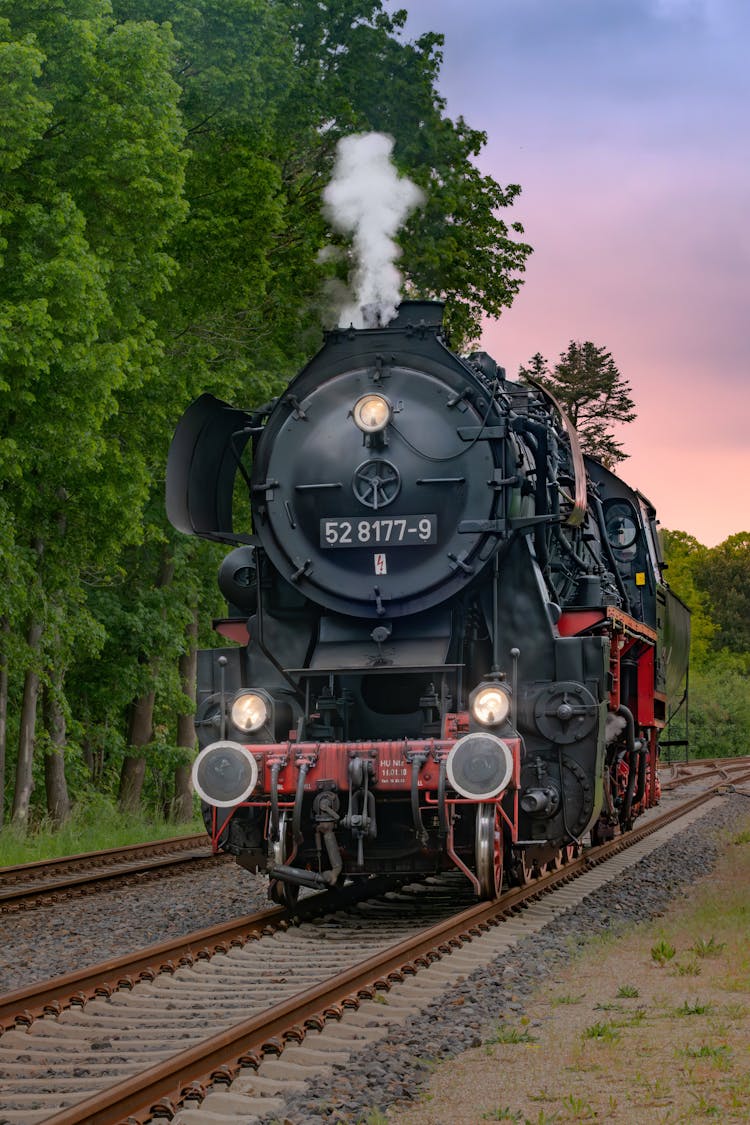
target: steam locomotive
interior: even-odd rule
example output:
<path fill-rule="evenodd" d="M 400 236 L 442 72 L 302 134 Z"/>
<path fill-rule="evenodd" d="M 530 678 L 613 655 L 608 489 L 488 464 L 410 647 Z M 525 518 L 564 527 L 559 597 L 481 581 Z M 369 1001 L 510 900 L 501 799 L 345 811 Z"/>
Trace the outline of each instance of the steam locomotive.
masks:
<path fill-rule="evenodd" d="M 658 740 L 685 676 L 689 638 L 689 613 L 665 584 L 653 506 L 598 461 L 582 454 L 576 432 L 552 394 L 532 382 L 513 382 L 486 352 L 461 358 L 447 346 L 440 302 L 404 302 L 386 327 L 336 329 L 279 398 L 255 410 L 238 409 L 204 393 L 183 414 L 172 443 L 167 466 L 167 512 L 178 530 L 232 544 L 218 576 L 229 614 L 214 625 L 226 644 L 199 652 L 196 727 L 200 745 L 192 774 L 214 848 L 233 854 L 243 867 L 268 873 L 271 898 L 292 905 L 302 887 L 325 888 L 382 873 L 408 878 L 458 867 L 481 898 L 498 896 L 504 878 L 517 883 L 575 853 L 586 835 L 596 842 L 628 829 L 637 815 L 658 800 Z"/>

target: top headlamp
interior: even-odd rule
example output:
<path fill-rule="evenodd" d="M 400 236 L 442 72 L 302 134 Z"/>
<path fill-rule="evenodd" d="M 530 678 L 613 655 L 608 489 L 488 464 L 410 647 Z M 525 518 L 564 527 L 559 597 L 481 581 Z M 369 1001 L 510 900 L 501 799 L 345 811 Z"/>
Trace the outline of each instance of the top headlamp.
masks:
<path fill-rule="evenodd" d="M 383 395 L 370 393 L 359 398 L 353 408 L 352 413 L 355 424 L 363 433 L 370 434 L 382 431 L 391 419 L 391 405 Z"/>

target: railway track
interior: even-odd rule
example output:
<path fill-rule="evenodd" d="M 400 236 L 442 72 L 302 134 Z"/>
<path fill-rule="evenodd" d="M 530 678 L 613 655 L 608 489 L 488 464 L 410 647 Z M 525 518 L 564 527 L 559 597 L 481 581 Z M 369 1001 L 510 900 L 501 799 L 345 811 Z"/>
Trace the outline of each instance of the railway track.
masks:
<path fill-rule="evenodd" d="M 543 898 L 554 889 L 569 902 L 591 892 L 592 882 L 608 880 L 611 864 L 634 863 L 652 834 L 682 830 L 677 818 L 701 814 L 723 782 L 662 815 L 652 815 L 627 836 L 596 849 L 492 903 L 455 903 L 465 883 L 448 876 L 316 917 L 311 895 L 308 920 L 292 928 L 287 912 L 278 907 L 139 954 L 56 982 L 57 995 L 32 989 L 6 996 L 1 1017 L 8 1030 L 0 1039 L 0 1068 L 7 1076 L 0 1088 L 0 1102 L 10 1125 L 135 1122 L 155 1117 L 189 1125 L 232 1106 L 239 1119 L 253 1120 L 253 1114 L 275 1113 L 280 1104 L 268 1092 L 287 1080 L 294 1084 L 311 1065 L 332 1065 L 358 1043 L 363 1046 L 384 1026 L 470 968 L 479 957 L 489 960 L 530 927 L 542 928 L 552 909 Z M 372 1003 L 387 996 L 387 1005 Z"/>
<path fill-rule="evenodd" d="M 663 792 L 684 787 L 696 782 L 701 782 L 713 777 L 719 777 L 730 783 L 739 775 L 743 774 L 750 766 L 750 756 L 727 759 L 700 759 L 687 762 L 674 762 L 667 765 L 661 764 L 660 771 Z"/>
<path fill-rule="evenodd" d="M 138 844 L 0 868 L 0 914 L 30 909 L 38 905 L 59 902 L 76 895 L 92 894 L 113 883 L 160 878 L 167 874 L 188 869 L 192 865 L 226 861 L 226 856 L 214 856 L 207 842 L 205 833 L 181 836 L 143 844 Z"/>

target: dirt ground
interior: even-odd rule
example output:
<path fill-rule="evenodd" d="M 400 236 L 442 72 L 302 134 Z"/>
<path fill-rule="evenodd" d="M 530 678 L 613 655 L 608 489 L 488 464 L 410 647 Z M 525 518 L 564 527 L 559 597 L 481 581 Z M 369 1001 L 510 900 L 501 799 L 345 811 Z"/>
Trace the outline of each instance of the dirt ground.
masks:
<path fill-rule="evenodd" d="M 695 887 L 693 895 L 656 920 L 618 939 L 596 940 L 534 998 L 523 1017 L 498 1011 L 498 1025 L 481 1046 L 437 1067 L 419 1105 L 393 1107 L 386 1118 L 401 1125 L 472 1125 L 487 1121 L 514 1121 L 529 1125 L 594 1121 L 647 1125 L 701 1121 L 750 1122 L 750 822 L 729 837 L 718 869 Z"/>

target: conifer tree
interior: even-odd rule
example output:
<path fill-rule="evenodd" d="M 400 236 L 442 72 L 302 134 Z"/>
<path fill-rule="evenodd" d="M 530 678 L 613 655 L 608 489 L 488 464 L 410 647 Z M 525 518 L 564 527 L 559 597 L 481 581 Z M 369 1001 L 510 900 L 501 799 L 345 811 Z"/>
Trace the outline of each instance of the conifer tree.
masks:
<path fill-rule="evenodd" d="M 530 360 L 528 364 L 519 368 L 519 378 L 530 377 L 550 390 L 562 404 L 578 432 L 585 452 L 598 458 L 609 468 L 628 457 L 614 434 L 614 425 L 632 422 L 637 416 L 629 382 L 623 378 L 614 362 L 611 353 L 589 341 L 582 343 L 572 339 L 552 371 L 545 358 L 538 351 Z"/>

